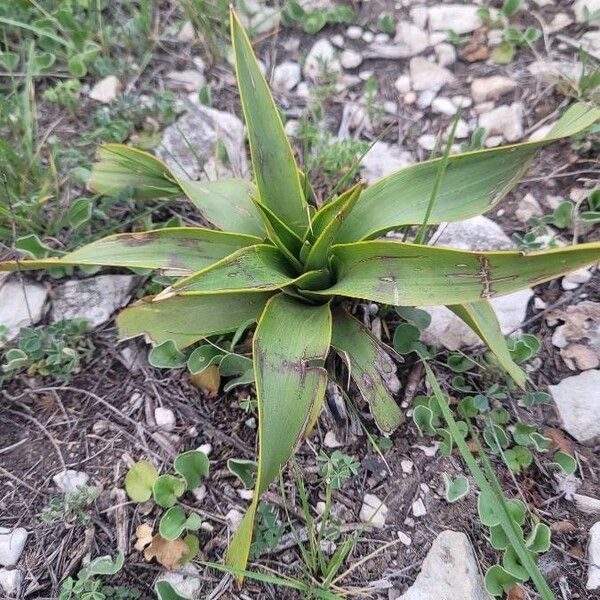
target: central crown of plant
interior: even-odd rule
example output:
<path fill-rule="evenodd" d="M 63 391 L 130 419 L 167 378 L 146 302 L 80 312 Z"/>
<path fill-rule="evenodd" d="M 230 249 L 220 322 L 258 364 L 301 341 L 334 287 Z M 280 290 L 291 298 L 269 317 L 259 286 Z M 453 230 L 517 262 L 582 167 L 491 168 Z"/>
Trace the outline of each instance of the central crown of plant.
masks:
<path fill-rule="evenodd" d="M 420 224 L 419 243 L 427 225 L 466 219 L 492 209 L 518 181 L 539 147 L 584 129 L 600 117 L 600 110 L 578 104 L 568 109 L 547 138 L 538 141 L 439 158 L 405 168 L 382 179 L 364 190 L 360 184 L 330 199 L 318 208 L 312 202 L 309 184 L 297 166 L 279 114 L 243 28 L 232 11 L 231 25 L 237 77 L 253 165 L 254 183 L 239 178 L 208 182 L 178 178 L 164 163 L 147 153 L 116 144 L 102 147 L 89 185 L 99 193 L 111 195 L 128 190 L 141 199 L 186 195 L 213 228 L 179 227 L 110 236 L 57 259 L 0 263 L 0 270 L 31 269 L 70 265 L 100 265 L 156 270 L 179 278 L 158 296 L 144 299 L 121 313 L 117 322 L 122 339 L 144 334 L 155 344 L 172 343 L 181 351 L 211 336 L 243 331 L 254 322 L 259 322 L 253 336 L 253 363 L 259 415 L 257 468 L 253 501 L 229 548 L 227 561 L 239 570 L 246 566 L 258 500 L 317 421 L 324 397 L 329 372 L 323 367 L 331 347 L 342 358 L 357 389 L 368 403 L 375 422 L 384 434 L 390 434 L 404 419 L 387 383 L 395 367 L 383 344 L 346 310 L 340 298 L 355 298 L 397 306 L 447 305 L 488 344 L 501 366 L 523 387 L 527 378 L 512 360 L 489 300 L 547 280 L 600 259 L 600 244 L 595 243 L 523 255 L 518 252 L 468 252 L 414 243 L 375 239 L 392 230 Z"/>

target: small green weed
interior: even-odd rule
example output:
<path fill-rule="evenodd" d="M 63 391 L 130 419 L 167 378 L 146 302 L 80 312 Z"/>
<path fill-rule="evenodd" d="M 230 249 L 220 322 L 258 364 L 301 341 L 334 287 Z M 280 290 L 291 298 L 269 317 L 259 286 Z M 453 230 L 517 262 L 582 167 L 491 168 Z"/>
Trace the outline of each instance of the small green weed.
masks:
<path fill-rule="evenodd" d="M 341 23 L 350 23 L 355 19 L 356 15 L 353 8 L 348 5 L 333 4 L 324 8 L 316 8 L 307 10 L 298 2 L 294 0 L 289 0 L 284 4 L 281 15 L 284 25 L 296 25 L 301 27 L 306 33 L 313 34 L 317 33 L 327 25 Z"/>
<path fill-rule="evenodd" d="M 78 524 L 86 524 L 91 520 L 90 509 L 99 496 L 100 492 L 99 488 L 95 486 L 81 485 L 75 491 L 67 493 L 62 496 L 56 496 L 51 499 L 48 505 L 42 512 L 40 518 L 46 524 L 51 524 L 58 521 L 67 522 L 74 522 Z"/>

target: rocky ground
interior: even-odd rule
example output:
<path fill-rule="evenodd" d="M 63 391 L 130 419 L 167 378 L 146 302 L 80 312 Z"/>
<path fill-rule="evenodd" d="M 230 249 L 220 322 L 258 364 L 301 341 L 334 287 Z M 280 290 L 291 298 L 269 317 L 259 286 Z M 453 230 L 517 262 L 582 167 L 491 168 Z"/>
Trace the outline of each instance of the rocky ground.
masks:
<path fill-rule="evenodd" d="M 126 468 L 143 456 L 165 469 L 179 451 L 202 446 L 211 459 L 211 475 L 188 502 L 203 518 L 200 559 L 219 561 L 248 503 L 248 495 L 226 469 L 227 458 L 253 458 L 257 418 L 239 402 L 252 397 L 250 387 L 212 397 L 196 389 L 183 371 L 152 369 L 143 340 L 118 343 L 113 318 L 148 282 L 145 276 L 111 272 L 83 278 L 0 277 L 0 319 L 8 345 L 24 325 L 84 317 L 90 321 L 93 349 L 68 383 L 24 373 L 3 381 L 0 414 L 0 597 L 56 598 L 63 578 L 76 575 L 84 559 L 123 550 L 127 561 L 119 581 L 140 590 L 143 598 L 152 598 L 151 585 L 163 568 L 134 549 L 136 527 L 154 517 L 143 507 L 128 502 L 122 487 Z M 273 7 L 256 5 L 256 46 L 300 155 L 303 118 L 319 104 L 318 128 L 330 132 L 330 139 L 373 143 L 361 162 L 360 176 L 370 183 L 395 169 L 427 158 L 445 136 L 458 108 L 455 149 L 470 143 L 477 128 L 486 128 L 485 148 L 545 136 L 572 98 L 582 97 L 580 46 L 600 60 L 600 29 L 588 15 L 600 9 L 597 0 L 532 0 L 510 20 L 516 28 L 537 27 L 543 35 L 533 46 L 518 49 L 512 61 L 501 66 L 490 59 L 502 41 L 503 29 L 483 22 L 476 4 L 371 1 L 356 2 L 353 23 L 329 25 L 313 36 L 296 27 L 280 27 Z M 442 474 L 468 475 L 459 456 L 440 457 L 437 441 L 421 436 L 409 417 L 383 454 L 374 452 L 355 415 L 335 418 L 328 409 L 298 456 L 315 512 L 324 499 L 316 456 L 339 449 L 359 462 L 359 473 L 334 492 L 333 509 L 344 534 L 362 531 L 343 571 L 350 569 L 334 590 L 341 595 L 409 600 L 487 600 L 481 573 L 498 559 L 477 516 L 475 485 L 460 503 L 446 503 Z M 497 459 L 498 474 L 508 495 L 519 495 L 553 529 L 553 545 L 539 562 L 558 599 L 597 599 L 600 591 L 600 275 L 596 267 L 576 272 L 560 280 L 493 301 L 505 334 L 523 331 L 539 337 L 542 351 L 527 366 L 534 388 L 551 393 L 552 404 L 527 408 L 505 401 L 513 417 L 532 423 L 579 462 L 577 476 L 559 475 L 537 456 L 530 468 L 514 476 Z M 110 106 L 125 89 L 145 103 L 155 90 L 170 89 L 177 95 L 176 120 L 162 130 L 154 150 L 175 169 L 197 178 L 248 174 L 249 164 L 232 69 L 226 60 L 212 62 L 181 13 L 166 8 L 154 52 L 139 74 L 125 82 L 113 75 L 87 82 L 82 107 Z M 567 199 L 580 211 L 598 181 L 598 140 L 591 135 L 543 149 L 523 180 L 502 204 L 486 216 L 440 227 L 434 243 L 473 250 L 521 247 L 534 219 L 550 215 Z M 250 580 L 241 592 L 235 589 L 228 576 L 195 563 L 166 576 L 196 598 L 298 598 L 298 593 Z M 444 360 L 450 350 L 479 353 L 475 336 L 446 308 L 434 307 L 421 341 L 438 348 L 437 365 L 445 384 L 452 379 Z M 283 575 L 302 577 L 302 563 L 288 525 L 274 544 L 254 563 Z M 62 497 L 82 485 L 95 486 L 100 494 L 85 507 L 86 519 L 66 518 L 49 523 L 40 517 L 53 497 Z M 564 226 L 554 220 L 528 242 L 563 244 L 600 239 L 598 227 L 575 220 Z M 413 396 L 426 390 L 420 365 L 408 356 L 398 368 L 398 400 L 410 418 Z M 387 342 L 396 321 L 387 313 L 364 310 L 364 321 Z M 323 199 L 333 186 L 315 142 L 313 146 L 317 196 Z M 52 132 L 72 144 L 78 127 L 73 116 L 63 115 Z M 274 485 L 265 497 L 287 526 L 278 487 Z M 385 33 L 377 24 L 382 13 L 392 14 L 396 33 Z M 197 219 L 181 201 L 161 210 Z M 294 526 L 303 529 L 301 509 L 289 502 Z M 514 592 L 510 599 L 538 597 L 531 586 Z M 359 406 L 369 435 L 378 435 L 365 407 Z M 41 105 L 40 122 L 56 120 L 51 107 Z M 211 88 L 212 105 L 199 102 L 199 90 Z M 13 254 L 9 243 L 0 248 L 1 259 Z M 138 131 L 128 138 L 133 145 L 143 139 Z M 215 150 L 217 142 L 224 145 L 226 158 Z M 293 480 L 287 473 L 286 488 L 293 491 Z"/>

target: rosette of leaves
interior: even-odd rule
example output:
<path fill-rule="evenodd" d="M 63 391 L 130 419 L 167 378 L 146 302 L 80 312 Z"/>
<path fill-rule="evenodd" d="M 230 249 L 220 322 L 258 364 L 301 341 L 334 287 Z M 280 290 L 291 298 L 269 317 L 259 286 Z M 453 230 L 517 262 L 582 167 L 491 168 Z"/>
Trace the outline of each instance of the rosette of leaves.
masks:
<path fill-rule="evenodd" d="M 258 407 L 258 462 L 254 499 L 229 548 L 227 563 L 240 571 L 246 566 L 259 499 L 315 424 L 323 403 L 328 375 L 323 363 L 332 349 L 342 357 L 382 432 L 389 435 L 404 419 L 386 383 L 395 366 L 384 347 L 347 311 L 352 302 L 363 300 L 397 306 L 448 305 L 487 343 L 504 369 L 523 387 L 527 377 L 510 356 L 489 299 L 541 283 L 600 259 L 600 243 L 591 243 L 528 254 L 517 252 L 472 252 L 379 238 L 387 232 L 416 225 L 424 232 L 429 225 L 463 220 L 493 209 L 517 183 L 540 147 L 578 132 L 600 118 L 600 110 L 577 104 L 568 110 L 543 140 L 443 157 L 410 166 L 387 176 L 365 189 L 359 184 L 315 206 L 309 183 L 297 166 L 278 111 L 247 36 L 235 13 L 231 12 L 231 29 L 239 92 L 247 128 L 254 175 L 253 181 L 230 179 L 211 182 L 189 180 L 178 176 L 152 155 L 125 146 L 111 145 L 102 148 L 89 185 L 107 196 L 131 189 L 139 199 L 186 196 L 214 228 L 178 227 L 107 237 L 55 260 L 19 261 L 20 270 L 66 265 L 101 265 L 152 269 L 180 277 L 173 285 L 121 312 L 117 322 L 122 339 L 146 334 L 156 345 L 170 340 L 180 351 L 208 337 L 234 331 L 250 321 L 258 322 L 253 337 L 253 366 Z M 16 262 L 0 264 L 1 270 L 15 270 Z"/>

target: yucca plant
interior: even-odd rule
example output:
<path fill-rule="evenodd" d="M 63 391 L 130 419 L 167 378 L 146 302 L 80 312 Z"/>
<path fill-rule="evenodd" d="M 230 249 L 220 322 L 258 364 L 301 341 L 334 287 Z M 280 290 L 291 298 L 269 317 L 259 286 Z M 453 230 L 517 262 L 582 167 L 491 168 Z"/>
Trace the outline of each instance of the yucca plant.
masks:
<path fill-rule="evenodd" d="M 146 298 L 121 312 L 117 321 L 122 339 L 145 334 L 157 345 L 171 340 L 180 350 L 210 336 L 235 331 L 252 321 L 258 323 L 253 335 L 253 356 L 259 420 L 257 476 L 253 501 L 229 548 L 227 561 L 238 572 L 246 567 L 258 501 L 316 421 L 323 404 L 328 375 L 324 365 L 331 348 L 345 361 L 354 383 L 369 404 L 375 422 L 384 434 L 391 434 L 404 418 L 386 383 L 394 366 L 383 345 L 348 311 L 353 298 L 397 306 L 447 305 L 487 343 L 499 362 L 521 387 L 525 385 L 525 373 L 512 361 L 489 299 L 543 282 L 600 259 L 600 243 L 592 243 L 524 255 L 519 252 L 470 252 L 377 238 L 392 230 L 418 225 L 422 233 L 426 226 L 468 218 L 491 210 L 519 180 L 539 147 L 581 131 L 600 117 L 600 110 L 578 104 L 568 109 L 547 138 L 538 141 L 439 158 L 404 168 L 365 189 L 359 184 L 316 207 L 310 201 L 310 186 L 297 166 L 279 114 L 246 34 L 232 11 L 231 28 L 238 84 L 247 128 L 255 182 L 234 179 L 209 182 L 181 179 L 153 155 L 117 144 L 102 148 L 89 185 L 101 194 L 114 194 L 129 188 L 140 199 L 186 195 L 215 229 L 193 227 L 164 229 L 110 236 L 57 259 L 3 263 L 2 270 L 52 267 L 58 265 L 100 265 L 152 269 L 181 278 L 157 296 Z"/>

